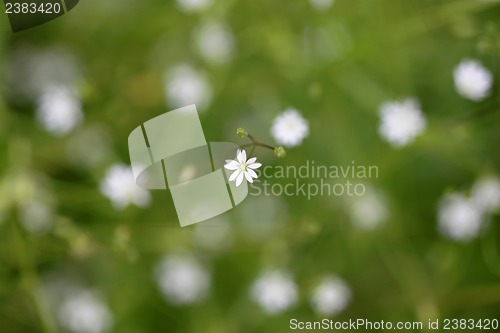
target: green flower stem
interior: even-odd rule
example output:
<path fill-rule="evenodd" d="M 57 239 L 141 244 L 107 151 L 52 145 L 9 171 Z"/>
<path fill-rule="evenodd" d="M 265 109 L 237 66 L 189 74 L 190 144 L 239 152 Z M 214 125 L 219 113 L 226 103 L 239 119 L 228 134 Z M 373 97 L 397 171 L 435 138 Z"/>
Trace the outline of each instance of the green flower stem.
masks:
<path fill-rule="evenodd" d="M 256 147 L 257 146 L 263 147 L 266 148 L 273 150 L 276 148 L 272 146 L 258 141 L 251 135 L 245 131 L 246 136 L 251 140 L 251 143 L 241 146 L 241 148 L 249 147 L 252 146 L 252 149 L 250 155 L 252 154 Z M 240 131 L 244 129 L 239 129 L 239 131 Z"/>
<path fill-rule="evenodd" d="M 272 146 L 261 142 L 256 141 L 252 135 L 248 134 L 248 138 L 252 141 L 252 144 L 256 146 L 259 146 L 274 150 L 276 148 Z"/>
<path fill-rule="evenodd" d="M 267 148 L 273 150 L 276 148 L 269 145 L 258 142 L 254 142 L 252 143 L 246 144 L 240 147 L 243 148 L 249 147 L 251 146 L 255 147 L 258 146 Z"/>
<path fill-rule="evenodd" d="M 272 146 L 258 141 L 250 134 L 243 128 L 238 128 L 236 132 L 240 137 L 248 137 L 251 141 L 251 143 L 247 144 L 241 146 L 241 148 L 252 147 L 251 152 L 250 150 L 249 156 L 250 156 L 254 153 L 255 149 L 257 146 L 262 147 L 273 150 L 274 154 L 279 158 L 283 158 L 286 156 L 286 152 L 284 148 L 282 146 L 274 147 Z"/>

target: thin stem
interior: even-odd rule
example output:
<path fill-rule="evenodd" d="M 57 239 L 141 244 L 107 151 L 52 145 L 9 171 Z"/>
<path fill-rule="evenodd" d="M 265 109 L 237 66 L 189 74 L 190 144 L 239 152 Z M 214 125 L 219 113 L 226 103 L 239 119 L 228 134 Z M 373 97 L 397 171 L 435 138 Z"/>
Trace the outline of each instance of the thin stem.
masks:
<path fill-rule="evenodd" d="M 276 148 L 272 146 L 264 143 L 258 142 L 254 142 L 254 145 L 257 146 L 263 147 L 273 150 Z"/>
<path fill-rule="evenodd" d="M 252 153 L 254 150 L 256 146 L 267 148 L 273 150 L 275 149 L 275 147 L 262 143 L 258 142 L 254 142 L 252 143 L 251 143 L 240 146 L 240 148 L 243 148 L 252 147 Z"/>
<path fill-rule="evenodd" d="M 269 149 L 273 151 L 275 155 L 281 158 L 285 156 L 286 154 L 285 150 L 281 146 L 279 147 L 275 147 L 265 143 L 257 141 L 255 138 L 244 129 L 242 128 L 238 128 L 237 130 L 237 134 L 241 137 L 248 137 L 248 139 L 252 142 L 241 146 L 240 145 L 240 149 L 243 149 L 251 146 L 252 147 L 248 156 L 253 156 L 253 154 L 257 146 Z"/>
<path fill-rule="evenodd" d="M 251 134 L 247 134 L 247 136 L 252 142 L 249 144 L 243 145 L 242 148 L 247 147 L 252 145 L 255 146 L 259 146 L 264 147 L 273 150 L 277 147 L 274 147 L 270 145 L 257 141 Z"/>

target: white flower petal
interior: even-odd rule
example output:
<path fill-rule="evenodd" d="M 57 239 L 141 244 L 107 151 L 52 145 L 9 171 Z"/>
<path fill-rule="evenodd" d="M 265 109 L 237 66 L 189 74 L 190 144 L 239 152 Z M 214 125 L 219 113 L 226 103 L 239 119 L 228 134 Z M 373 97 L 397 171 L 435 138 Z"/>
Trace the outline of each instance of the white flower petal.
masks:
<path fill-rule="evenodd" d="M 236 161 L 231 161 L 231 162 L 225 165 L 224 167 L 228 170 L 237 170 L 239 167 L 239 163 Z"/>
<path fill-rule="evenodd" d="M 402 147 L 407 145 L 414 141 L 418 136 L 422 134 L 425 130 L 427 122 L 424 114 L 421 110 L 419 103 L 414 99 L 410 98 L 402 101 L 392 101 L 382 104 L 379 111 L 380 115 L 379 135 L 394 147 Z"/>
<path fill-rule="evenodd" d="M 333 5 L 334 1 L 335 0 L 310 0 L 310 3 L 313 8 L 314 9 L 318 11 L 327 11 Z"/>
<path fill-rule="evenodd" d="M 260 163 L 255 163 L 248 165 L 248 168 L 252 169 L 256 169 L 262 166 L 262 164 Z"/>
<path fill-rule="evenodd" d="M 151 202 L 151 196 L 149 192 L 137 186 L 134 180 L 132 169 L 128 166 L 120 164 L 115 164 L 109 168 L 104 179 L 100 182 L 100 189 L 102 194 L 111 200 L 116 209 L 122 209 L 126 207 L 130 204 L 134 204 L 139 207 L 145 207 Z"/>
<path fill-rule="evenodd" d="M 78 95 L 70 89 L 64 86 L 51 86 L 49 85 L 43 92 L 37 100 L 37 104 L 36 117 L 38 121 L 43 127 L 56 136 L 64 135 L 70 132 L 82 122 L 84 117 L 82 110 L 81 102 Z"/>
<path fill-rule="evenodd" d="M 179 9 L 184 12 L 189 13 L 197 13 L 202 12 L 208 9 L 214 2 L 214 0 L 177 0 L 176 2 Z"/>
<path fill-rule="evenodd" d="M 237 169 L 239 170 L 237 170 L 231 174 L 230 179 L 229 177 L 229 181 L 234 181 L 241 172 L 241 170 Z"/>
<path fill-rule="evenodd" d="M 247 172 L 247 174 L 248 172 L 250 176 L 256 179 L 258 178 L 258 176 L 252 169 L 248 169 Z"/>
<path fill-rule="evenodd" d="M 246 162 L 247 154 L 246 156 L 246 152 L 247 151 L 243 150 L 241 152 L 241 163 L 245 163 Z"/>
<path fill-rule="evenodd" d="M 192 104 L 196 104 L 198 111 L 204 111 L 210 104 L 213 93 L 211 85 L 205 74 L 197 69 L 185 64 L 182 64 L 167 71 L 164 76 L 166 101 L 169 107 L 176 108 Z"/>
<path fill-rule="evenodd" d="M 453 75 L 455 86 L 457 91 L 460 95 L 473 101 L 479 101 L 490 95 L 490 91 L 493 84 L 493 76 L 490 70 L 483 66 L 481 62 L 471 59 L 463 59 L 460 63 L 454 70 Z"/>
<path fill-rule="evenodd" d="M 253 183 L 253 180 L 249 172 L 244 172 L 244 175 L 247 181 L 251 183 Z"/>
<path fill-rule="evenodd" d="M 300 145 L 305 138 L 309 135 L 309 125 L 307 121 L 298 110 L 291 108 L 287 108 L 284 112 L 278 115 L 274 120 L 271 130 L 271 134 L 277 143 L 291 147 Z"/>
<path fill-rule="evenodd" d="M 242 172 L 241 171 L 236 180 L 236 186 L 242 185 L 241 184 L 242 182 L 244 177 L 244 173 Z"/>
<path fill-rule="evenodd" d="M 89 289 L 75 288 L 74 292 L 69 292 L 67 297 L 63 297 L 57 310 L 57 318 L 61 326 L 70 332 L 80 332 L 103 333 L 109 331 L 113 324 L 113 317 L 107 305 L 95 291 Z"/>
<path fill-rule="evenodd" d="M 194 38 L 199 54 L 209 63 L 215 65 L 220 65 L 228 62 L 233 58 L 235 47 L 235 43 L 233 34 L 230 28 L 225 23 L 209 22 L 202 25 L 195 35 Z"/>
<path fill-rule="evenodd" d="M 338 314 L 344 310 L 350 302 L 351 296 L 351 291 L 348 285 L 344 281 L 336 277 L 333 276 L 324 278 L 322 282 L 315 288 L 310 297 L 311 305 L 317 313 L 323 316 L 333 316 Z"/>
<path fill-rule="evenodd" d="M 249 164 L 251 164 L 255 162 L 257 158 L 255 157 L 250 158 L 249 161 L 248 159 L 246 163 Z"/>
<path fill-rule="evenodd" d="M 210 273 L 195 257 L 175 255 L 170 255 L 165 257 L 156 265 L 155 274 L 157 284 L 166 301 L 177 306 L 185 306 L 197 303 L 204 300 L 208 295 L 211 285 L 211 278 Z"/>
<path fill-rule="evenodd" d="M 440 232 L 446 237 L 456 241 L 467 242 L 477 237 L 480 233 L 483 222 L 483 215 L 481 210 L 473 200 L 460 193 L 453 193 L 445 196 L 441 201 L 438 208 L 438 224 Z"/>
<path fill-rule="evenodd" d="M 284 311 L 292 307 L 298 301 L 298 290 L 297 286 L 291 277 L 286 272 L 276 271 L 269 271 L 264 273 L 253 283 L 250 293 L 251 298 L 269 315 L 275 315 Z"/>
<path fill-rule="evenodd" d="M 500 209 L 500 180 L 496 177 L 492 176 L 488 176 L 480 179 L 475 183 L 472 189 L 472 198 L 476 204 L 483 212 L 488 213 L 493 213 Z"/>

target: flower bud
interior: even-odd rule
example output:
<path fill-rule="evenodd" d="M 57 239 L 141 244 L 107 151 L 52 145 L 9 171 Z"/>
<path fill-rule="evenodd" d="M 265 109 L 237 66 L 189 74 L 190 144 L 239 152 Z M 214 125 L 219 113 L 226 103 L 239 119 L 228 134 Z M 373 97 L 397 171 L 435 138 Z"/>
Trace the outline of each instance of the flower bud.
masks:
<path fill-rule="evenodd" d="M 243 138 L 248 136 L 248 132 L 243 128 L 238 128 L 236 132 L 239 137 Z"/>
<path fill-rule="evenodd" d="M 277 147 L 274 150 L 275 155 L 279 158 L 284 158 L 286 156 L 286 152 L 284 148 L 281 146 Z"/>

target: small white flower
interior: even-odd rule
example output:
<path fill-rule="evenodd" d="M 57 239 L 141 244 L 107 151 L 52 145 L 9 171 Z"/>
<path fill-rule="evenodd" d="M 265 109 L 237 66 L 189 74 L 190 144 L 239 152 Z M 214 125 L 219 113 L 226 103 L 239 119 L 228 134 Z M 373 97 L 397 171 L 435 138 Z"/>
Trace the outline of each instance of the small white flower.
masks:
<path fill-rule="evenodd" d="M 178 6 L 182 11 L 191 13 L 192 12 L 199 12 L 204 10 L 208 8 L 213 2 L 213 0 L 177 0 L 177 4 Z"/>
<path fill-rule="evenodd" d="M 489 92 L 493 82 L 493 77 L 490 71 L 483 66 L 478 60 L 464 59 L 454 70 L 453 75 L 455 86 L 459 94 L 464 97 L 473 101 L 480 101 L 489 95 Z"/>
<path fill-rule="evenodd" d="M 477 205 L 482 210 L 487 213 L 491 213 L 500 210 L 500 179 L 492 176 L 488 176 L 477 181 L 474 185 L 472 189 L 472 195 L 473 199 Z"/>
<path fill-rule="evenodd" d="M 250 294 L 251 298 L 259 304 L 267 314 L 276 314 L 286 310 L 296 303 L 298 297 L 297 286 L 287 273 L 279 271 L 269 271 L 263 273 L 254 283 L 251 289 Z"/>
<path fill-rule="evenodd" d="M 380 120 L 379 133 L 381 137 L 390 143 L 393 147 L 401 147 L 413 142 L 416 137 L 422 133 L 423 133 L 426 127 L 426 119 L 421 110 L 418 102 L 413 99 L 407 99 L 401 102 L 397 101 L 386 102 L 379 108 Z"/>
<path fill-rule="evenodd" d="M 81 103 L 78 97 L 72 90 L 65 86 L 55 85 L 57 86 L 50 86 L 38 97 L 37 102 L 36 117 L 39 123 L 48 131 L 55 135 L 62 135 L 67 133 L 74 129 L 77 125 L 81 123 L 84 117 L 82 112 Z"/>
<path fill-rule="evenodd" d="M 63 301 L 58 310 L 58 318 L 60 323 L 64 328 L 76 333 L 102 333 L 107 331 L 111 328 L 113 320 L 112 315 L 106 304 L 93 291 L 83 290 L 74 294 Z"/>
<path fill-rule="evenodd" d="M 382 193 L 367 192 L 365 195 L 353 198 L 350 208 L 350 215 L 353 224 L 360 229 L 365 230 L 371 230 L 375 229 L 387 220 L 389 213 L 385 197 Z"/>
<path fill-rule="evenodd" d="M 165 258 L 157 265 L 155 273 L 157 283 L 165 298 L 169 302 L 176 305 L 186 305 L 198 302 L 204 299 L 208 294 L 211 282 L 209 272 L 196 261 L 192 258 L 177 256 L 170 256 Z"/>
<path fill-rule="evenodd" d="M 293 108 L 289 107 L 275 118 L 271 130 L 271 134 L 277 143 L 282 145 L 291 147 L 300 145 L 305 138 L 309 135 L 309 128 L 308 121 L 303 117 L 299 111 Z"/>
<path fill-rule="evenodd" d="M 439 229 L 445 237 L 458 241 L 468 241 L 476 237 L 480 231 L 482 223 L 482 216 L 481 211 L 477 206 L 473 200 L 466 198 L 463 194 L 455 193 L 446 196 L 440 203 L 438 211 L 438 215 Z"/>
<path fill-rule="evenodd" d="M 343 311 L 348 304 L 351 298 L 351 292 L 347 284 L 342 279 L 335 277 L 326 277 L 313 291 L 310 300 L 313 308 L 318 313 L 325 316 L 330 315 L 335 315 Z"/>
<path fill-rule="evenodd" d="M 234 37 L 230 29 L 225 25 L 213 22 L 203 25 L 195 35 L 195 44 L 202 57 L 208 62 L 215 65 L 223 64 L 229 62 L 232 58 L 234 51 Z"/>
<path fill-rule="evenodd" d="M 207 80 L 204 75 L 188 65 L 181 65 L 167 72 L 165 76 L 165 92 L 168 105 L 173 108 L 178 108 L 193 104 L 197 104 L 198 110 L 202 110 L 206 108 L 210 102 L 212 97 L 212 90 Z"/>
<path fill-rule="evenodd" d="M 145 207 L 150 204 L 151 198 L 149 192 L 136 185 L 131 168 L 121 164 L 117 164 L 110 167 L 107 171 L 105 178 L 101 181 L 100 188 L 102 194 L 110 199 L 115 207 L 118 209 L 122 209 L 132 203 L 140 207 Z"/>
<path fill-rule="evenodd" d="M 258 177 L 254 170 L 262 166 L 262 163 L 256 163 L 256 157 L 251 158 L 247 160 L 246 151 L 237 149 L 237 156 L 236 160 L 226 160 L 226 164 L 224 166 L 227 170 L 234 171 L 229 178 L 229 181 L 236 181 L 236 186 L 240 186 L 244 178 L 249 182 L 253 184 L 253 178 L 257 179 Z"/>
<path fill-rule="evenodd" d="M 334 0 L 310 0 L 310 3 L 313 8 L 318 11 L 325 11 L 329 9 L 332 6 L 334 2 Z"/>

